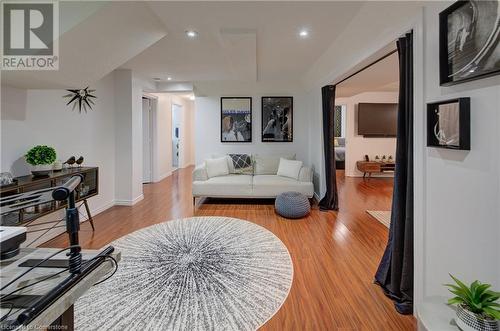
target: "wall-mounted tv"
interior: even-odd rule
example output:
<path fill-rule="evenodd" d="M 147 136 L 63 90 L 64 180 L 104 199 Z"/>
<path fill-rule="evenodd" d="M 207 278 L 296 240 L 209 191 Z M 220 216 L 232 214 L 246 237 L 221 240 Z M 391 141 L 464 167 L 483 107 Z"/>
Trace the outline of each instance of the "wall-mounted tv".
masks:
<path fill-rule="evenodd" d="M 366 137 L 395 137 L 397 134 L 397 114 L 398 104 L 392 103 L 358 103 L 358 119 L 357 123 L 358 131 L 357 129 L 358 135 L 362 135 Z"/>

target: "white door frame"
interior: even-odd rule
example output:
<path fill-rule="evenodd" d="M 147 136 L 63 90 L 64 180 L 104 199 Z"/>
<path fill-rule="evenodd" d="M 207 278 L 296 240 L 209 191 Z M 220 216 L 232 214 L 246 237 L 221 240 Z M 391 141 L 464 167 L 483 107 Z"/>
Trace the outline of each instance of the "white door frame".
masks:
<path fill-rule="evenodd" d="M 425 226 L 426 221 L 425 188 L 426 168 L 424 154 L 425 156 L 425 133 L 426 113 L 424 110 L 424 75 L 424 14 L 422 8 L 411 21 L 410 19 L 405 26 L 385 37 L 380 44 L 386 46 L 393 42 L 406 33 L 413 29 L 413 68 L 414 74 L 413 85 L 413 108 L 414 106 L 413 125 L 414 134 L 413 141 L 413 151 L 414 179 L 414 201 L 414 315 L 416 316 L 417 309 L 423 301 L 425 294 L 425 290 L 424 275 L 425 271 L 424 250 Z M 355 65 L 341 75 L 336 75 L 336 77 L 329 77 L 320 85 L 318 89 L 327 84 L 335 84 L 362 67 L 365 63 L 369 63 L 381 55 L 380 51 L 384 49 L 385 48 L 373 49 L 363 61 Z"/>
<path fill-rule="evenodd" d="M 157 151 L 157 110 L 158 98 L 155 96 L 147 93 L 143 93 L 142 97 L 147 98 L 150 102 L 150 112 L 149 117 L 150 123 L 149 127 L 150 127 L 149 133 L 150 139 L 150 157 L 151 175 L 150 182 L 158 182 L 158 168 L 157 164 L 158 160 Z M 144 141 L 142 145 L 144 147 Z"/>
<path fill-rule="evenodd" d="M 174 132 L 174 123 L 173 119 L 174 113 L 173 108 L 177 106 L 180 110 L 179 117 L 179 136 L 178 140 L 179 146 L 177 167 L 174 167 L 173 164 L 174 153 L 174 149 L 172 149 L 172 167 L 175 171 L 175 169 L 179 169 L 183 167 L 183 164 L 181 163 L 182 149 L 182 138 L 181 140 L 183 130 L 182 129 L 183 119 L 184 113 L 184 109 L 183 105 L 173 102 L 171 104 L 171 117 L 172 115 L 171 122 L 172 140 L 173 142 Z"/>

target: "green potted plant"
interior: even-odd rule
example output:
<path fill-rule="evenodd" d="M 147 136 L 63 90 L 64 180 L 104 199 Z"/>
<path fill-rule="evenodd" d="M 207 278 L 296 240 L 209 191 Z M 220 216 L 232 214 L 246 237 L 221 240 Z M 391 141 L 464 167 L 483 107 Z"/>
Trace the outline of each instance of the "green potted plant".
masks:
<path fill-rule="evenodd" d="M 490 290 L 491 284 L 483 284 L 476 280 L 468 286 L 450 274 L 451 278 L 454 280 L 455 284 L 445 284 L 455 296 L 448 300 L 448 304 L 458 306 L 456 311 L 457 317 L 456 322 L 459 328 L 464 331 L 499 331 L 500 309 L 500 304 L 497 302 L 500 298 L 500 292 Z"/>
<path fill-rule="evenodd" d="M 28 151 L 25 156 L 26 162 L 32 166 L 31 171 L 34 176 L 45 176 L 49 174 L 52 169 L 52 165 L 56 159 L 56 152 L 54 148 L 48 146 L 42 145 L 37 145 Z"/>

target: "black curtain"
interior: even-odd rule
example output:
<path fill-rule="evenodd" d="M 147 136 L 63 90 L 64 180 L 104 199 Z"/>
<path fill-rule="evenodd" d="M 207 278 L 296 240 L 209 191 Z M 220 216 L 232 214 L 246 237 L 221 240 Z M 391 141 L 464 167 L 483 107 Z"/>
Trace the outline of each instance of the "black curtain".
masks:
<path fill-rule="evenodd" d="M 326 186 L 326 193 L 319 203 L 320 209 L 324 211 L 329 210 L 338 210 L 338 200 L 336 180 L 336 174 L 334 146 L 334 134 L 335 102 L 335 86 L 331 85 L 327 85 L 322 88 L 323 127 L 324 144 L 325 164 Z"/>
<path fill-rule="evenodd" d="M 375 282 L 383 288 L 387 296 L 394 300 L 396 309 L 400 314 L 413 314 L 413 278 L 414 272 L 413 265 L 413 196 L 413 69 L 413 37 L 411 32 L 397 40 L 397 46 L 399 57 L 399 74 L 400 80 L 397 131 L 396 164 L 393 195 L 391 220 L 388 243 L 375 277 Z"/>

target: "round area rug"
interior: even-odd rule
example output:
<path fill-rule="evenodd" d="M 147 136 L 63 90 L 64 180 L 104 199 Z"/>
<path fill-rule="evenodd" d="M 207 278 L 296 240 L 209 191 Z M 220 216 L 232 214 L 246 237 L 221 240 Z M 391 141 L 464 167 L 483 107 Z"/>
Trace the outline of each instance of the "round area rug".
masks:
<path fill-rule="evenodd" d="M 117 273 L 107 281 L 94 287 L 75 304 L 75 326 L 79 331 L 107 330 L 256 330 L 277 312 L 287 297 L 292 283 L 293 265 L 287 248 L 273 233 L 253 223 L 233 218 L 217 217 L 195 217 L 162 223 L 131 233 L 110 244 L 122 252 Z"/>

